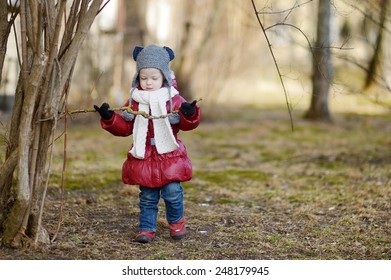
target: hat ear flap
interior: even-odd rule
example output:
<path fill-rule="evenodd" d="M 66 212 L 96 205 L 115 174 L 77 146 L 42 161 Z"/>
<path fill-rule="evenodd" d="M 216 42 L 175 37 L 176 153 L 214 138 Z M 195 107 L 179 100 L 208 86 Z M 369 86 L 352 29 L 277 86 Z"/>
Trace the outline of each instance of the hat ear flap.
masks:
<path fill-rule="evenodd" d="M 170 59 L 171 62 L 175 57 L 173 50 L 171 48 L 164 46 L 166 47 L 162 47 L 168 52 Z"/>
<path fill-rule="evenodd" d="M 139 46 L 136 46 L 133 51 L 133 58 L 136 62 L 137 58 L 137 57 L 139 54 L 144 48 Z"/>

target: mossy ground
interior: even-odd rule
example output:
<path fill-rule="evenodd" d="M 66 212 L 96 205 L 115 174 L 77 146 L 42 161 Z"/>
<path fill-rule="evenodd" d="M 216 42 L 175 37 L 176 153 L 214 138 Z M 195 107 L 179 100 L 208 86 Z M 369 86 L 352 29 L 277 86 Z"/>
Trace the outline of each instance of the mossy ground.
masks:
<path fill-rule="evenodd" d="M 391 259 L 391 116 L 336 115 L 334 124 L 305 122 L 301 117 L 302 112 L 295 112 L 295 131 L 291 131 L 286 111 L 266 110 L 253 107 L 233 109 L 227 109 L 212 121 L 204 121 L 195 131 L 181 132 L 180 137 L 186 145 L 194 166 L 194 176 L 192 180 L 183 184 L 185 191 L 185 207 L 189 236 L 181 241 L 174 241 L 170 237 L 164 214 L 164 203 L 160 204 L 159 226 L 156 239 L 153 243 L 145 245 L 132 242 L 138 221 L 138 186 L 126 186 L 121 183 L 121 167 L 132 139 L 115 137 L 102 130 L 97 120 L 87 125 L 76 122 L 69 122 L 67 152 L 67 164 L 63 218 L 63 222 L 57 240 L 52 244 L 34 250 L 18 251 L 2 248 L 0 258 L 11 259 Z M 61 202 L 59 190 L 63 147 L 62 138 L 56 142 L 55 163 L 47 200 L 44 224 L 52 234 L 55 230 Z"/>

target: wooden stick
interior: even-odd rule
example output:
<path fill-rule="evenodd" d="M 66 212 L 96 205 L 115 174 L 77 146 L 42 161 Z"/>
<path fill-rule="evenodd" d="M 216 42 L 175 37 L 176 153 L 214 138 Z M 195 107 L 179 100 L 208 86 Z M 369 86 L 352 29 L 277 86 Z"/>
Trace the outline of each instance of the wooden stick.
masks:
<path fill-rule="evenodd" d="M 179 112 L 179 110 L 175 110 L 165 115 L 157 116 L 150 115 L 149 113 L 142 111 L 133 111 L 130 106 L 125 106 L 121 107 L 109 108 L 109 110 L 114 111 L 123 111 L 125 110 L 130 113 L 136 115 L 140 115 L 148 119 L 158 119 L 165 118 L 171 115 L 175 114 Z M 83 113 L 98 112 L 93 108 L 89 108 L 85 109 L 81 109 L 66 111 L 66 114 L 70 114 L 70 115 L 74 114 Z M 202 101 L 202 98 L 196 101 L 198 102 Z"/>

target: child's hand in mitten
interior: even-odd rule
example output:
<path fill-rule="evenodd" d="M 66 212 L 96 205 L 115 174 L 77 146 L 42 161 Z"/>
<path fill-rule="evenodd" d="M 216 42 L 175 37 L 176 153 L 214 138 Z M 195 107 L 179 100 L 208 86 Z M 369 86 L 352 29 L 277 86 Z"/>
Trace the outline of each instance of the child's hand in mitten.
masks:
<path fill-rule="evenodd" d="M 110 107 L 108 103 L 103 103 L 100 108 L 96 105 L 94 105 L 95 110 L 100 114 L 103 119 L 108 120 L 112 117 L 114 112 L 111 110 L 109 110 L 109 106 Z"/>
<path fill-rule="evenodd" d="M 196 108 L 195 106 L 197 102 L 197 100 L 195 100 L 191 103 L 185 102 L 183 102 L 179 110 L 186 116 L 192 116 L 196 112 Z"/>

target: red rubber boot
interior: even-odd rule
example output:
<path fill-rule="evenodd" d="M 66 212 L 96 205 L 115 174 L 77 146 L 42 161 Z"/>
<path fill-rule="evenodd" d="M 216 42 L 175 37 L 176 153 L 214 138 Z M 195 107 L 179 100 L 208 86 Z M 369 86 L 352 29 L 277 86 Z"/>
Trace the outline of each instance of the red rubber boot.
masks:
<path fill-rule="evenodd" d="M 140 231 L 136 236 L 134 241 L 136 242 L 143 243 L 149 243 L 153 241 L 155 237 L 155 232 L 145 231 Z"/>
<path fill-rule="evenodd" d="M 181 220 L 176 223 L 169 223 L 170 231 L 170 235 L 174 240 L 178 240 L 182 239 L 186 236 L 187 232 L 185 225 L 185 218 L 182 218 Z"/>

